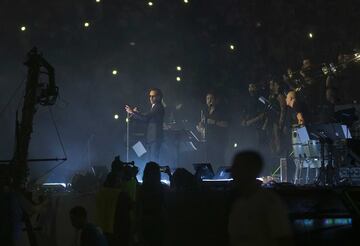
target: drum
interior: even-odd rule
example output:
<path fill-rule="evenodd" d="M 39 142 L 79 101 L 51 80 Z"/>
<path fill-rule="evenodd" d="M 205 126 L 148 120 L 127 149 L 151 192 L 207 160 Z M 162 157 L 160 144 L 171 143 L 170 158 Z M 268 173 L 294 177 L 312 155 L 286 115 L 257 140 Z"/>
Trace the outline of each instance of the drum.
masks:
<path fill-rule="evenodd" d="M 305 168 L 319 168 L 321 167 L 321 163 L 320 159 L 312 158 L 314 159 L 310 159 L 304 160 L 303 164 L 302 162 L 302 167 Z"/>
<path fill-rule="evenodd" d="M 308 152 L 307 154 L 309 158 L 318 158 L 318 160 L 321 156 L 321 146 L 319 141 L 317 140 L 309 140 L 308 145 L 308 149 L 307 147 Z"/>
<path fill-rule="evenodd" d="M 291 134 L 292 140 L 292 147 L 294 155 L 294 158 L 299 158 L 304 159 L 309 158 L 308 135 L 305 127 L 297 125 L 292 126 L 292 136 Z"/>

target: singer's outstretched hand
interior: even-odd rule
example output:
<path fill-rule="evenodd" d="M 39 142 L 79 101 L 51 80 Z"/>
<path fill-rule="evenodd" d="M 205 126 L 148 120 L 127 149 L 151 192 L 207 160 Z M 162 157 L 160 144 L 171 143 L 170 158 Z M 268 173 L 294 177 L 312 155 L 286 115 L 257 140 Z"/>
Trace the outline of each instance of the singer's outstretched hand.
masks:
<path fill-rule="evenodd" d="M 125 105 L 125 111 L 130 114 L 133 114 L 135 110 L 137 111 L 136 107 L 134 111 L 129 105 Z"/>

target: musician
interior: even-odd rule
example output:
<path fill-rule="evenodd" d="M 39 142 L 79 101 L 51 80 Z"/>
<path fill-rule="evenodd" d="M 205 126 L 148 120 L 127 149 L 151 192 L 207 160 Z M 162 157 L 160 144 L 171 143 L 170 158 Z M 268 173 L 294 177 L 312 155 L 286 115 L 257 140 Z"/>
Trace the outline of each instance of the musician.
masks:
<path fill-rule="evenodd" d="M 304 103 L 306 101 L 310 107 L 308 109 L 315 118 L 314 119 L 315 121 L 319 121 L 318 115 L 322 111 L 321 107 L 326 101 L 325 97 L 326 95 L 325 90 L 326 92 L 326 80 L 322 77 L 318 75 L 320 72 L 320 66 L 314 65 L 310 59 L 307 58 L 303 60 L 303 66 L 301 67 L 300 74 L 303 79 L 303 84 L 300 92 L 303 98 Z"/>
<path fill-rule="evenodd" d="M 279 154 L 281 150 L 282 144 L 282 138 L 285 121 L 286 111 L 286 103 L 285 96 L 281 92 L 281 90 L 279 82 L 275 80 L 269 80 L 269 101 L 271 105 L 272 109 L 267 113 L 268 127 L 270 139 L 270 148 L 273 153 Z"/>
<path fill-rule="evenodd" d="M 264 129 L 266 128 L 265 113 L 265 108 L 261 102 L 260 104 L 259 97 L 259 90 L 258 86 L 254 83 L 250 83 L 248 86 L 249 97 L 244 108 L 245 112 L 244 118 L 242 120 L 241 125 L 246 127 L 246 134 L 244 135 L 245 141 L 250 148 L 257 148 L 265 143 L 266 137 Z"/>
<path fill-rule="evenodd" d="M 140 113 L 136 107 L 132 108 L 128 105 L 124 106 L 127 113 L 128 113 L 136 119 L 143 121 L 147 123 L 147 131 L 146 136 L 148 156 L 148 160 L 158 162 L 160 150 L 163 139 L 163 124 L 165 111 L 162 102 L 163 95 L 160 89 L 156 88 L 152 88 L 149 92 L 149 99 L 151 106 L 150 111 L 146 113 Z"/>
<path fill-rule="evenodd" d="M 206 140 L 206 150 L 207 160 L 217 165 L 221 165 L 224 164 L 224 158 L 227 140 L 227 129 L 229 124 L 223 107 L 222 110 L 219 105 L 219 99 L 216 97 L 214 92 L 208 92 L 206 96 L 206 109 L 203 111 L 202 118 L 197 127 L 198 131 L 202 132 Z"/>
<path fill-rule="evenodd" d="M 287 94 L 286 101 L 286 105 L 292 109 L 293 109 L 293 113 L 295 114 L 295 120 L 293 123 L 297 124 L 302 125 L 306 124 L 311 123 L 311 117 L 307 106 L 305 103 L 298 99 L 298 96 L 295 91 L 289 91 Z"/>
<path fill-rule="evenodd" d="M 360 103 L 360 92 L 359 94 L 360 87 L 359 83 L 360 77 L 360 66 L 358 62 L 353 62 L 354 56 L 352 50 L 344 50 L 338 57 L 338 64 L 340 65 L 338 69 L 338 74 L 332 79 L 331 84 L 327 83 L 327 88 L 334 88 L 333 91 L 336 91 L 336 95 L 338 100 L 340 104 L 345 104 Z"/>

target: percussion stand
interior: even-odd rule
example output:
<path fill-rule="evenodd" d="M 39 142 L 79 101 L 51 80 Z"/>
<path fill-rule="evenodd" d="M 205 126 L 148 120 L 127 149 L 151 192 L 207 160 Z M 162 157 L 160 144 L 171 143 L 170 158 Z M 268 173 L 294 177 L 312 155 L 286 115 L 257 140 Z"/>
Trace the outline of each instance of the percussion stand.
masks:
<path fill-rule="evenodd" d="M 321 137 L 319 137 L 320 146 L 320 150 L 321 166 L 317 177 L 315 183 L 317 185 L 326 185 L 326 175 L 325 158 L 325 139 Z"/>
<path fill-rule="evenodd" d="M 329 151 L 329 159 L 328 164 L 326 168 L 327 172 L 327 178 L 328 184 L 335 185 L 336 185 L 339 183 L 340 179 L 338 172 L 338 168 L 337 164 L 339 164 L 334 161 L 334 148 L 333 141 L 329 139 L 328 141 Z"/>
<path fill-rule="evenodd" d="M 294 158 L 295 166 L 294 184 L 301 184 L 301 176 L 303 165 L 303 161 L 301 157 L 297 158 Z"/>
<path fill-rule="evenodd" d="M 334 167 L 333 156 L 333 142 L 331 139 L 327 138 L 319 138 L 320 142 L 321 152 L 321 165 L 317 179 L 315 183 L 317 185 L 334 185 L 338 184 L 339 180 L 336 167 Z M 328 158 L 327 165 L 325 168 L 325 144 L 327 144 L 328 148 Z"/>

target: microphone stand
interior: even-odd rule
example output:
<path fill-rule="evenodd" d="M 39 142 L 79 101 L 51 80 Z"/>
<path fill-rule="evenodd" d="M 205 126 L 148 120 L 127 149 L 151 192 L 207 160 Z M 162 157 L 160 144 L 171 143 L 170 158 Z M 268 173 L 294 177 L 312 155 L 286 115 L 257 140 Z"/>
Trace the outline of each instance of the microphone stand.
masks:
<path fill-rule="evenodd" d="M 127 113 L 126 122 L 126 162 L 129 162 L 129 127 L 130 119 L 130 115 L 131 114 Z"/>
<path fill-rule="evenodd" d="M 201 112 L 201 120 L 204 120 L 204 129 L 203 140 L 205 148 L 204 155 L 204 162 L 206 163 L 208 160 L 208 156 L 207 151 L 208 151 L 207 134 L 207 119 L 206 115 L 202 109 Z"/>
<path fill-rule="evenodd" d="M 94 136 L 94 134 L 91 134 L 87 141 L 87 151 L 88 165 L 90 169 L 92 167 L 91 162 L 91 142 Z"/>
<path fill-rule="evenodd" d="M 204 118 L 205 119 L 204 126 L 204 134 L 205 150 L 205 163 L 209 162 L 208 161 L 208 146 L 207 131 L 207 118 L 205 113 Z"/>

